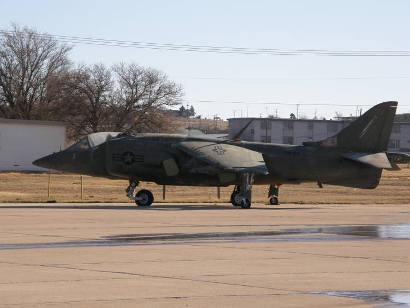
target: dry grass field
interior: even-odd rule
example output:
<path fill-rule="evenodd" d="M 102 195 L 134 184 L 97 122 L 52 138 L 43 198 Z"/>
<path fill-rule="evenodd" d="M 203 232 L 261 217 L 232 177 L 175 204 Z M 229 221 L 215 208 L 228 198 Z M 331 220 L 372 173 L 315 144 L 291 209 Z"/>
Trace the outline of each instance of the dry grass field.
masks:
<path fill-rule="evenodd" d="M 48 188 L 49 174 L 0 173 L 0 202 L 47 202 L 51 201 L 64 202 L 132 202 L 125 197 L 124 190 L 128 183 L 122 180 L 112 180 L 83 176 L 83 197 L 81 201 L 81 181 L 79 175 L 57 174 L 51 174 L 50 197 L 48 197 Z M 297 185 L 282 185 L 280 192 L 280 203 L 308 203 L 319 204 L 330 203 L 383 204 L 387 203 L 402 204 L 410 202 L 410 170 L 405 165 L 401 171 L 384 171 L 379 187 L 373 190 L 366 190 L 326 185 L 321 189 L 314 183 L 309 183 Z M 221 188 L 221 200 L 217 199 L 216 188 L 167 186 L 167 193 L 165 202 L 229 202 L 230 194 L 233 188 L 229 187 Z M 253 202 L 267 203 L 267 186 L 254 186 L 253 193 Z M 156 202 L 162 202 L 162 187 L 152 183 L 141 183 L 140 187 L 150 189 L 154 194 Z"/>

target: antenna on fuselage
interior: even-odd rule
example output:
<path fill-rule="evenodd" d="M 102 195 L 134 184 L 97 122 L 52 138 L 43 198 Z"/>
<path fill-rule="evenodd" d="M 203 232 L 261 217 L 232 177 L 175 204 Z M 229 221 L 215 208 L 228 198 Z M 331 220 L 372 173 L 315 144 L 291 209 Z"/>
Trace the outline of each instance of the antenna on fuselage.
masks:
<path fill-rule="evenodd" d="M 234 141 L 241 141 L 240 138 L 245 131 L 253 121 L 255 119 L 251 119 L 236 135 L 231 139 Z"/>
<path fill-rule="evenodd" d="M 224 140 L 220 142 L 217 143 L 225 143 L 231 141 L 241 141 L 241 139 L 240 138 L 245 131 L 254 120 L 255 119 L 251 119 L 235 136 L 231 139 Z"/>

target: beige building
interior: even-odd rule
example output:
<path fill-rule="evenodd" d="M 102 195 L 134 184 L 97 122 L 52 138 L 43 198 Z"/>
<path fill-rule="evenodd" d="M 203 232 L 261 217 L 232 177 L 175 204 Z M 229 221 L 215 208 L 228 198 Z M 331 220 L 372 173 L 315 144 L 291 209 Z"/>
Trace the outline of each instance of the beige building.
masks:
<path fill-rule="evenodd" d="M 336 134 L 343 128 L 348 125 L 353 120 L 321 120 L 299 119 L 267 118 L 230 118 L 229 120 L 229 137 L 232 138 L 236 134 L 252 119 L 253 121 L 243 134 L 241 138 L 246 141 L 277 143 L 301 145 L 306 141 L 319 141 Z M 397 151 L 410 152 L 410 122 L 402 115 L 396 115 L 397 122 L 394 123 L 389 145 L 389 151 Z"/>

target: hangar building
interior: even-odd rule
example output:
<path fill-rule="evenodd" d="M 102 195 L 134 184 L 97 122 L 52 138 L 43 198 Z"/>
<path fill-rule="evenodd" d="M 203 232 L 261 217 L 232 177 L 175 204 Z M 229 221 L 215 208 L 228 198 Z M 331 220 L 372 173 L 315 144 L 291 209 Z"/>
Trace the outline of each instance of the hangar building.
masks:
<path fill-rule="evenodd" d="M 66 138 L 66 123 L 62 122 L 50 121 L 18 120 L 0 118 L 0 171 L 41 171 L 45 169 L 32 165 L 32 161 L 46 155 L 60 150 L 65 148 Z"/>
<path fill-rule="evenodd" d="M 252 119 L 254 120 L 242 135 L 241 139 L 247 141 L 290 144 L 299 145 L 306 141 L 319 141 L 336 134 L 343 128 L 350 124 L 353 118 L 338 120 L 324 120 L 302 119 L 269 118 L 229 118 L 229 138 L 233 137 Z M 395 151 L 410 152 L 410 118 L 405 114 L 396 116 L 389 143 L 389 151 Z"/>

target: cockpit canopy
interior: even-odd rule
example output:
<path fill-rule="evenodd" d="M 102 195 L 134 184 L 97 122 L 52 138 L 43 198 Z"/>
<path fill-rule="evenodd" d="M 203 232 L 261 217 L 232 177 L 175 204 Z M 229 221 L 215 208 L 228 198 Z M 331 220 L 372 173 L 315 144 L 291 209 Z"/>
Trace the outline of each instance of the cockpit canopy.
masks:
<path fill-rule="evenodd" d="M 67 151 L 84 151 L 96 147 L 101 144 L 112 138 L 115 138 L 118 134 L 119 136 L 120 132 L 97 132 L 99 133 L 94 133 L 87 135 L 89 136 L 84 137 L 74 144 L 67 148 Z"/>

